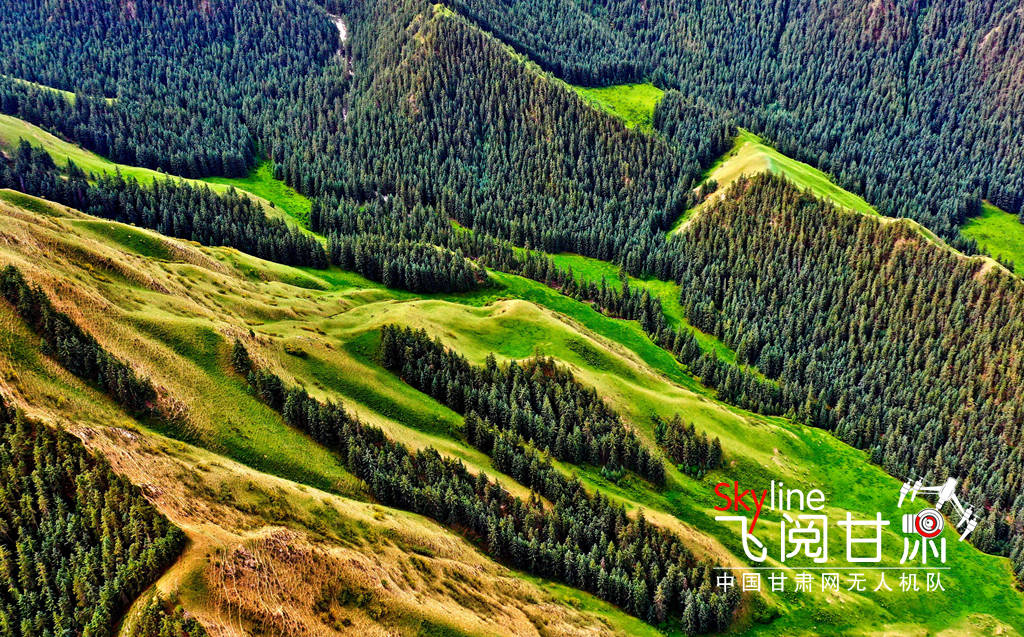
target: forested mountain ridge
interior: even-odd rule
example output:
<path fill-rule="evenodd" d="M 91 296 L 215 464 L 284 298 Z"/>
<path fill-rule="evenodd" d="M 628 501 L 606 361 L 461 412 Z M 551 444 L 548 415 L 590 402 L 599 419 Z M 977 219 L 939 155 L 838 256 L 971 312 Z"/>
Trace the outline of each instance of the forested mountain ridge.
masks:
<path fill-rule="evenodd" d="M 965 215 L 977 214 L 982 197 L 1018 214 L 1024 201 L 1023 129 L 1024 89 L 1020 51 L 1024 49 L 1024 17 L 1019 0 L 983 3 L 896 1 L 823 2 L 805 6 L 782 0 L 766 3 L 689 3 L 678 0 L 657 0 L 641 4 L 616 0 L 554 0 L 499 3 L 488 0 L 457 0 L 453 5 L 555 73 L 579 83 L 604 84 L 649 78 L 662 87 L 679 89 L 690 101 L 733 116 L 738 123 L 770 139 L 781 151 L 835 175 L 842 186 L 862 195 L 885 215 L 913 217 L 946 238 L 953 238 Z"/>
<path fill-rule="evenodd" d="M 1024 632 L 1024 618 L 1008 562 L 958 542 L 945 605 L 916 592 L 892 601 L 850 591 L 841 613 L 830 596 L 727 595 L 714 584 L 713 565 L 743 563 L 733 528 L 714 519 L 712 487 L 719 480 L 813 482 L 827 490 L 830 514 L 897 514 L 892 495 L 900 485 L 839 439 L 865 450 L 894 475 L 959 470 L 971 501 L 988 506 L 976 543 L 1021 565 L 1020 446 L 1019 282 L 981 258 L 954 253 L 909 222 L 845 214 L 780 179 L 758 176 L 708 198 L 677 234 L 665 232 L 710 189 L 693 187 L 742 124 L 761 131 L 818 166 L 846 158 L 844 178 L 886 213 L 915 215 L 967 250 L 947 229 L 1014 173 L 997 167 L 977 193 L 961 186 L 1014 153 L 992 141 L 994 121 L 1013 127 L 1016 115 L 960 95 L 947 101 L 975 122 L 950 122 L 946 101 L 926 116 L 907 90 L 943 13 L 921 5 L 874 3 L 857 44 L 857 7 L 820 7 L 586 3 L 511 4 L 491 25 L 479 3 L 432 4 L 418 0 L 228 0 L 184 5 L 165 0 L 143 9 L 112 0 L 6 0 L 15 10 L 0 25 L 13 44 L 0 64 L 1 108 L 105 153 L 183 175 L 243 175 L 254 162 L 310 197 L 309 228 L 299 231 L 248 198 L 173 180 L 88 174 L 29 145 L 6 145 L 1 165 L 0 226 L 4 297 L 0 304 L 0 391 L 33 414 L 67 426 L 132 480 L 193 541 L 185 556 L 125 618 L 166 632 L 191 630 L 193 616 L 217 634 L 476 633 L 695 633 L 735 628 L 779 635 L 903 631 Z M 583 82 L 595 69 L 610 77 L 649 78 L 668 90 L 649 117 L 653 127 L 632 129 L 589 105 L 558 77 Z M 833 70 L 795 35 L 800 28 L 843 53 Z M 948 138 L 961 135 L 966 149 L 996 148 L 975 163 L 954 164 Z M 985 62 L 1011 104 L 1017 80 L 989 55 Z M 190 614 L 151 620 L 166 592 Z M 696 58 L 699 75 L 672 82 L 669 71 Z M 529 22 L 535 42 L 529 51 L 512 33 Z M 922 119 L 938 124 L 909 142 L 904 136 Z M 552 7 L 559 20 L 538 19 L 537 7 Z M 935 73 L 953 92 L 966 85 Z M 889 162 L 898 142 L 912 151 Z M 998 28 L 996 44 L 1016 36 Z"/>
<path fill-rule="evenodd" d="M 601 83 L 648 77 L 663 87 L 676 89 L 686 107 L 658 123 L 677 131 L 682 116 L 698 153 L 684 156 L 682 175 L 694 175 L 689 160 L 707 161 L 700 147 L 725 119 L 765 135 L 783 152 L 823 169 L 888 215 L 912 217 L 959 245 L 957 227 L 987 199 L 1011 213 L 1020 211 L 1024 177 L 1020 132 L 1024 80 L 1014 71 L 1020 15 L 1012 1 L 981 8 L 961 2 L 927 6 L 906 2 L 789 7 L 789 3 L 683 6 L 668 0 L 645 4 L 562 0 L 538 3 L 515 2 L 505 9 L 484 0 L 452 5 L 566 79 Z M 349 42 L 342 43 L 322 8 L 302 0 L 264 4 L 251 0 L 214 3 L 209 11 L 187 11 L 172 19 L 171 6 L 152 2 L 142 11 L 124 11 L 110 1 L 79 0 L 48 14 L 45 3 L 29 2 L 2 26 L 9 46 L 0 75 L 80 92 L 75 103 L 51 91 L 0 77 L 3 110 L 47 125 L 121 161 L 159 167 L 179 175 L 242 174 L 260 149 L 278 162 L 287 181 L 309 196 L 332 194 L 362 202 L 397 191 L 407 206 L 438 199 L 430 183 L 402 185 L 407 181 L 429 179 L 415 161 L 396 163 L 396 145 L 423 138 L 386 113 L 366 111 L 397 96 L 372 90 L 403 58 L 402 29 L 434 24 L 430 16 L 454 17 L 421 1 L 377 0 L 331 4 L 351 18 Z M 457 207 L 488 194 L 452 165 L 452 176 L 438 175 L 458 196 Z M 540 229 L 512 228 L 509 219 L 492 230 L 553 245 L 560 239 L 546 221 Z M 475 166 L 458 137 L 428 129 L 430 143 L 454 144 L 444 157 L 461 156 Z M 681 204 L 665 178 L 668 199 L 632 201 L 634 209 L 656 203 L 671 220 Z M 391 127 L 385 157 L 364 136 Z M 557 200 L 561 206 L 587 204 L 591 214 L 604 214 L 601 202 Z M 83 11 L 106 16 L 83 30 Z M 162 28 L 136 38 L 137 26 L 156 23 Z M 194 64 L 185 68 L 169 50 L 182 51 Z M 98 71 L 87 52 L 104 51 Z M 474 117 L 463 108 L 438 116 Z M 490 115 L 501 120 L 529 107 Z M 255 56 L 238 56 L 243 48 L 258 51 Z M 88 81 L 80 70 L 92 63 Z M 490 159 L 492 170 L 508 171 Z M 635 166 L 658 166 L 647 159 Z"/>
<path fill-rule="evenodd" d="M 608 260 L 633 251 L 639 268 L 642 256 L 660 250 L 657 233 L 685 208 L 689 187 L 700 171 L 699 163 L 669 148 L 663 140 L 626 130 L 620 123 L 586 106 L 574 93 L 518 60 L 497 40 L 453 14 L 424 7 L 423 3 L 382 1 L 372 4 L 376 23 L 357 24 L 353 44 L 359 87 L 346 123 L 355 132 L 345 136 L 346 156 L 359 170 L 336 170 L 337 157 L 319 152 L 309 165 L 285 173 L 287 180 L 303 181 L 302 172 L 344 175 L 345 181 L 324 181 L 339 199 L 321 215 L 324 232 L 363 230 L 381 233 L 398 220 L 400 231 L 416 235 L 449 233 L 448 217 L 485 234 L 554 252 L 569 249 Z M 373 130 L 387 141 L 363 139 L 362 130 Z M 361 30 L 376 37 L 361 46 Z M 393 16 L 387 8 L 393 5 L 400 7 Z"/>
<path fill-rule="evenodd" d="M 1017 277 L 978 258 L 966 258 L 929 242 L 908 225 L 835 209 L 802 193 L 783 180 L 763 175 L 736 183 L 726 198 L 705 208 L 677 239 L 683 261 L 681 302 L 691 322 L 735 346 L 739 360 L 755 363 L 786 384 L 801 389 L 818 404 L 801 415 L 809 422 L 828 428 L 850 444 L 870 450 L 872 459 L 896 475 L 916 475 L 935 480 L 949 473 L 961 476 L 969 500 L 985 503 L 989 515 L 973 540 L 986 550 L 1014 555 L 1019 573 L 1023 567 L 1022 435 L 1024 371 L 1020 347 L 1024 340 L 1024 283 Z M 780 366 L 765 363 L 765 357 L 779 356 L 786 362 Z"/>
<path fill-rule="evenodd" d="M 728 127 L 702 111 L 686 108 L 671 110 L 673 148 L 660 138 L 625 129 L 620 123 L 588 107 L 577 95 L 511 55 L 504 45 L 454 13 L 417 0 L 376 0 L 347 7 L 351 21 L 349 41 L 343 44 L 323 9 L 303 2 L 272 2 L 258 11 L 248 11 L 251 0 L 222 2 L 215 11 L 165 20 L 162 12 L 172 10 L 158 3 L 148 14 L 128 15 L 108 0 L 75 0 L 75 9 L 110 16 L 78 37 L 135 63 L 99 71 L 111 83 L 131 86 L 113 103 L 80 99 L 71 104 L 54 93 L 13 81 L 0 85 L 2 110 L 54 129 L 119 161 L 158 166 L 178 175 L 237 173 L 250 164 L 258 148 L 277 163 L 279 176 L 316 201 L 313 229 L 328 234 L 393 234 L 411 241 L 450 242 L 448 218 L 514 243 L 556 251 L 568 249 L 625 263 L 634 272 L 666 268 L 662 232 L 689 203 L 689 189 L 702 167 L 727 141 Z M 155 106 L 171 98 L 174 112 L 239 133 L 230 142 L 197 132 L 195 138 L 170 140 L 137 132 L 149 126 L 179 130 L 173 123 L 137 125 L 110 114 L 137 111 L 136 102 Z M 46 29 L 79 30 L 69 14 L 59 14 L 70 23 L 39 28 L 32 3 L 8 28 L 10 39 L 21 41 L 8 65 L 28 64 L 26 50 L 52 36 Z M 191 75 L 220 77 L 229 89 L 222 93 L 191 92 L 175 83 L 188 74 L 175 57 L 161 57 L 169 42 L 180 42 L 181 49 L 211 68 Z M 88 65 L 88 55 L 77 47 L 50 47 L 41 66 L 55 77 L 34 79 L 53 86 L 73 86 L 75 64 Z M 247 68 L 233 52 L 228 70 L 216 66 L 216 54 L 248 47 L 258 53 Z M 151 23 L 162 25 L 160 38 L 146 34 L 130 46 L 114 45 L 134 30 Z M 274 15 L 297 16 L 296 30 L 310 20 L 318 23 L 293 34 Z M 238 154 L 227 168 L 208 158 Z M 112 148 L 124 139 L 124 153 Z"/>

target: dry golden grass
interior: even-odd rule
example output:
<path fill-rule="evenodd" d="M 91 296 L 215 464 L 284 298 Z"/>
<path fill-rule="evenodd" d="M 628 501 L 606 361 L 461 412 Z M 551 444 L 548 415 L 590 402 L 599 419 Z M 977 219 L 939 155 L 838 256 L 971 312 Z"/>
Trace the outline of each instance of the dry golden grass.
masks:
<path fill-rule="evenodd" d="M 158 581 L 157 589 L 177 596 L 214 636 L 268 635 L 415 634 L 434 628 L 465 634 L 535 634 L 600 635 L 651 630 L 638 621 L 590 597 L 516 574 L 488 559 L 463 538 L 422 517 L 368 503 L 361 484 L 339 466 L 333 456 L 266 412 L 232 437 L 230 413 L 247 400 L 253 414 L 259 407 L 227 369 L 230 338 L 244 338 L 256 358 L 322 395 L 334 397 L 329 384 L 302 374 L 281 347 L 292 343 L 344 376 L 368 373 L 319 326 L 321 320 L 369 303 L 391 303 L 372 290 L 350 290 L 340 293 L 306 290 L 281 282 L 294 275 L 231 250 L 204 248 L 130 228 L 162 243 L 174 258 L 160 260 L 136 254 L 109 239 L 84 215 L 60 207 L 41 215 L 0 200 L 0 266 L 12 263 L 48 293 L 53 302 L 110 350 L 155 382 L 165 400 L 184 406 L 205 449 L 160 436 L 124 414 L 115 404 L 39 353 L 39 339 L 28 331 L 9 305 L 0 301 L 0 389 L 34 417 L 70 430 L 141 488 L 156 507 L 186 532 L 190 542 L 183 557 Z M 346 402 L 356 413 L 412 446 L 435 446 L 494 476 L 487 458 L 448 439 L 415 430 L 366 406 Z M 325 479 L 300 483 L 253 468 L 260 458 L 237 462 L 218 453 L 249 438 L 252 448 L 281 455 L 276 469 L 301 456 L 302 468 Z M 524 494 L 523 487 L 504 477 L 505 486 Z M 131 634 L 131 612 L 122 633 Z"/>
<path fill-rule="evenodd" d="M 358 632 L 373 635 L 415 634 L 425 625 L 443 626 L 463 633 L 519 635 L 539 633 L 573 635 L 613 634 L 617 631 L 598 616 L 561 605 L 551 594 L 487 559 L 462 539 L 418 516 L 320 491 L 258 472 L 200 449 L 127 428 L 73 426 L 69 429 L 111 462 L 112 467 L 141 487 L 149 499 L 191 538 L 184 557 L 156 585 L 164 594 L 178 593 L 187 610 L 201 621 L 213 637 L 240 637 L 253 634 L 323 637 Z"/>

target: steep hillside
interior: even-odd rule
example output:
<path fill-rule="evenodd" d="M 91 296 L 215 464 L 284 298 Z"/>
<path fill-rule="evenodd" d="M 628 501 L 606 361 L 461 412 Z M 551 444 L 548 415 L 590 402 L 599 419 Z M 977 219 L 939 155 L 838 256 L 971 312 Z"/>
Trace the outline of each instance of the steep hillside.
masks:
<path fill-rule="evenodd" d="M 328 452 L 283 423 L 245 391 L 244 381 L 230 371 L 230 338 L 244 337 L 255 359 L 321 397 L 343 399 L 346 408 L 411 447 L 433 447 L 499 479 L 516 494 L 527 489 L 494 469 L 487 457 L 462 441 L 462 418 L 393 378 L 373 360 L 377 327 L 388 323 L 424 327 L 479 365 L 492 352 L 504 360 L 528 357 L 537 349 L 566 363 L 582 382 L 595 387 L 653 445 L 653 412 L 667 419 L 677 412 L 720 439 L 729 461 L 728 478 L 823 483 L 832 508 L 889 512 L 899 483 L 864 465 L 864 457 L 821 433 L 781 419 L 768 419 L 720 404 L 632 323 L 610 319 L 539 284 L 494 272 L 501 289 L 429 300 L 390 291 L 338 270 L 303 271 L 259 261 L 230 250 L 201 248 L 21 197 L 24 207 L 3 203 L 4 263 L 15 263 L 53 295 L 56 303 L 165 391 L 187 403 L 190 430 L 164 432 L 200 444 L 203 450 L 166 440 L 75 380 L 33 349 L 22 325 L 5 309 L 4 365 L 10 391 L 37 416 L 67 424 L 138 483 L 159 486 L 150 494 L 157 507 L 188 532 L 194 547 L 160 585 L 205 622 L 231 634 L 260 622 L 271 634 L 320 633 L 334 622 L 412 632 L 425 623 L 453 624 L 474 633 L 481 607 L 498 608 L 509 632 L 523 632 L 530 610 L 518 600 L 552 600 L 542 609 L 555 633 L 573 632 L 599 615 L 629 634 L 641 629 L 621 613 L 579 592 L 508 574 L 489 562 L 475 587 L 488 597 L 483 607 L 448 591 L 443 598 L 430 596 L 416 578 L 398 589 L 423 592 L 412 609 L 382 583 L 408 568 L 427 568 L 457 581 L 459 565 L 485 559 L 465 548 L 419 550 L 417 546 L 468 546 L 433 523 L 382 508 L 384 520 L 374 520 L 364 491 Z M 757 630 L 768 635 L 806 632 L 808 612 L 820 617 L 815 633 L 893 627 L 892 617 L 983 634 L 995 619 L 1021 630 L 1006 563 L 960 546 L 952 557 L 946 611 L 933 614 L 929 596 L 909 594 L 885 609 L 869 596 L 853 596 L 848 614 L 823 614 L 827 599 L 816 596 L 766 600 L 782 617 Z M 613 482 L 594 468 L 575 469 L 587 485 L 683 536 L 691 547 L 731 564 L 736 530 L 712 520 L 714 474 L 697 481 L 669 466 L 668 486 L 660 491 L 633 477 Z M 295 567 L 321 551 L 340 557 L 335 574 L 345 583 L 319 615 L 308 610 L 319 597 Z M 383 576 L 368 580 L 348 564 L 383 540 Z M 404 520 L 401 540 L 382 528 L 395 516 Z M 278 597 L 281 586 L 305 592 L 286 601 Z M 76 258 L 49 261 L 52 246 Z M 285 615 L 267 616 L 262 609 L 282 604 Z M 988 589 L 988 612 L 973 595 Z M 745 622 L 769 612 L 749 610 Z"/>
<path fill-rule="evenodd" d="M 1019 62 L 1024 14 L 1019 0 L 980 4 L 963 1 L 938 3 L 855 1 L 796 6 L 787 0 L 764 3 L 655 1 L 645 2 L 559 0 L 496 2 L 489 0 L 456 0 L 452 5 L 549 70 L 575 83 L 597 85 L 650 80 L 664 89 L 677 88 L 692 102 L 701 101 L 711 110 L 732 114 L 738 123 L 772 141 L 782 152 L 839 177 L 840 185 L 860 195 L 886 215 L 914 218 L 951 241 L 964 217 L 980 211 L 980 197 L 1016 214 L 1024 201 L 1024 164 L 1020 134 L 1024 80 Z"/>
<path fill-rule="evenodd" d="M 763 176 L 735 183 L 725 199 L 707 205 L 678 239 L 685 256 L 682 303 L 691 322 L 737 348 L 769 375 L 819 401 L 803 417 L 838 434 L 843 440 L 871 451 L 872 458 L 897 475 L 919 475 L 931 480 L 950 472 L 963 478 L 969 499 L 984 503 L 988 511 L 986 529 L 973 539 L 985 549 L 1019 556 L 1022 537 L 1020 425 L 1024 404 L 1020 346 L 1024 332 L 1021 280 L 982 258 L 967 258 L 931 242 L 906 223 L 889 223 L 864 215 L 841 212 L 800 192 L 787 182 Z M 767 359 L 778 357 L 784 364 L 772 366 Z"/>
<path fill-rule="evenodd" d="M 353 626 L 413 634 L 432 625 L 470 634 L 500 629 L 507 634 L 522 634 L 541 621 L 560 635 L 595 630 L 645 631 L 641 624 L 581 593 L 516 575 L 489 562 L 463 540 L 420 518 L 362 502 L 366 492 L 331 454 L 291 428 L 244 390 L 245 382 L 230 373 L 229 348 L 221 332 L 241 335 L 268 322 L 288 327 L 289 337 L 262 336 L 270 350 L 257 359 L 309 363 L 305 356 L 331 353 L 330 341 L 315 349 L 295 319 L 319 306 L 326 315 L 362 304 L 360 288 L 343 284 L 349 277 L 337 274 L 335 284 L 350 291 L 349 302 L 308 296 L 326 282 L 227 250 L 208 251 L 125 226 L 95 219 L 37 200 L 22 198 L 36 213 L 1 201 L 5 247 L 3 262 L 18 265 L 57 299 L 61 308 L 185 408 L 190 429 L 165 432 L 218 453 L 166 439 L 63 370 L 37 349 L 37 341 L 5 303 L 2 312 L 5 386 L 32 415 L 68 427 L 141 487 L 156 506 L 186 532 L 191 542 L 184 558 L 160 581 L 160 590 L 174 594 L 216 634 L 244 634 L 260 625 L 273 634 L 344 634 Z M 363 396 L 368 405 L 348 404 L 411 446 L 426 445 L 467 456 L 467 465 L 482 457 L 435 434 L 447 427 L 442 410 L 405 399 L 355 372 L 344 392 Z M 57 262 L 38 257 L 55 246 L 75 259 Z M 292 309 L 276 309 L 280 290 L 293 290 Z M 372 407 L 398 414 L 422 432 L 379 415 Z M 324 366 L 341 374 L 347 354 L 338 351 L 339 363 Z M 323 578 L 338 584 L 323 590 Z M 227 288 L 243 296 L 221 296 Z M 303 374 L 309 386 L 320 381 Z"/>

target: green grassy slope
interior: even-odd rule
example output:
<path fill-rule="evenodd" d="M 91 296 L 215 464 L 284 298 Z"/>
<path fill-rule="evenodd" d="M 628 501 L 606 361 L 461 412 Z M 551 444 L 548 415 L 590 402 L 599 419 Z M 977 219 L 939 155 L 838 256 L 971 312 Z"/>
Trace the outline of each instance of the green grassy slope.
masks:
<path fill-rule="evenodd" d="M 270 202 L 304 226 L 308 226 L 311 207 L 311 201 L 286 184 L 274 178 L 273 167 L 273 162 L 267 160 L 260 162 L 245 178 L 210 177 L 201 180 L 211 184 L 228 185 L 253 194 Z"/>
<path fill-rule="evenodd" d="M 376 320 L 422 326 L 479 364 L 493 350 L 502 358 L 520 358 L 535 349 L 569 363 L 583 381 L 591 384 L 630 419 L 645 438 L 652 439 L 651 413 L 667 416 L 678 411 L 702 429 L 722 438 L 733 465 L 698 482 L 672 470 L 669 490 L 657 494 L 641 482 L 608 483 L 591 471 L 582 474 L 586 482 L 633 507 L 643 507 L 648 518 L 671 526 L 677 518 L 688 526 L 677 530 L 700 542 L 688 529 L 690 524 L 712 539 L 712 550 L 738 551 L 736 530 L 714 521 L 712 485 L 720 479 L 763 485 L 773 478 L 791 485 L 822 485 L 827 495 L 833 519 L 839 519 L 847 508 L 861 517 L 880 511 L 891 519 L 899 519 L 894 504 L 900 483 L 867 463 L 865 455 L 840 443 L 825 432 L 806 428 L 781 418 L 765 418 L 720 404 L 684 375 L 670 357 L 662 356 L 633 323 L 605 318 L 586 306 L 518 277 L 496 275 L 509 294 L 528 299 L 587 329 L 575 334 L 550 323 L 541 328 L 535 320 L 498 314 L 481 322 L 474 311 L 456 310 L 447 305 L 456 299 L 419 308 L 415 302 L 383 318 L 379 309 L 369 306 L 348 319 L 364 326 Z M 840 612 L 827 612 L 827 599 L 815 595 L 772 600 L 787 614 L 767 627 L 754 627 L 757 634 L 852 634 L 890 628 L 893 616 L 939 629 L 961 622 L 977 607 L 973 591 L 985 589 L 995 602 L 989 614 L 1021 629 L 1018 595 L 1009 592 L 1010 577 L 1006 560 L 985 556 L 960 543 L 951 550 L 951 574 L 947 609 L 933 617 L 930 598 L 923 594 L 877 600 L 868 595 L 850 596 Z M 902 539 L 896 532 L 887 533 L 887 566 L 893 566 L 898 557 L 890 554 Z M 766 519 L 765 529 L 778 533 L 778 516 Z M 835 556 L 844 552 L 837 536 L 830 547 Z M 985 629 L 967 629 L 982 635 Z"/>
<path fill-rule="evenodd" d="M 678 411 L 701 430 L 721 437 L 730 465 L 698 481 L 671 469 L 668 489 L 658 492 L 631 478 L 612 485 L 591 469 L 580 474 L 586 483 L 684 535 L 694 547 L 728 562 L 743 561 L 735 527 L 714 521 L 712 484 L 724 479 L 763 488 L 772 478 L 802 488 L 820 487 L 825 491 L 833 521 L 849 510 L 861 519 L 880 511 L 890 520 L 899 520 L 894 504 L 900 483 L 867 463 L 864 455 L 828 435 L 781 418 L 768 418 L 723 405 L 632 323 L 609 318 L 542 285 L 514 276 L 494 272 L 497 287 L 465 295 L 420 296 L 386 289 L 350 273 L 293 269 L 260 261 L 227 249 L 202 249 L 143 231 L 71 214 L 64 218 L 22 212 L 31 222 L 4 216 L 5 229 L 34 240 L 0 248 L 0 260 L 18 262 L 34 280 L 75 290 L 60 301 L 81 309 L 82 319 L 116 353 L 134 361 L 161 385 L 193 406 L 194 433 L 203 446 L 265 471 L 336 490 L 347 490 L 344 474 L 330 475 L 332 460 L 320 449 L 261 409 L 228 369 L 228 337 L 249 333 L 255 357 L 321 396 L 342 399 L 350 409 L 412 446 L 432 445 L 494 476 L 488 460 L 459 440 L 460 417 L 399 381 L 372 360 L 379 325 L 391 323 L 423 327 L 479 364 L 492 350 L 502 359 L 519 359 L 538 351 L 558 358 L 614 405 L 649 443 L 653 440 L 651 414 L 667 417 Z M 927 593 L 768 596 L 768 603 L 784 614 L 771 624 L 747 626 L 753 634 L 862 634 L 880 631 L 904 633 L 912 622 L 932 631 L 955 629 L 966 634 L 989 634 L 998 619 L 1011 634 L 1024 632 L 1024 598 L 1014 591 L 1006 560 L 984 555 L 953 539 L 941 608 L 935 609 L 937 597 Z M 41 365 L 7 318 L 0 351 L 9 368 L 26 369 Z M 78 253 L 74 262 L 54 262 L 33 246 L 63 245 L 62 253 Z M 759 532 L 777 548 L 778 514 L 766 514 Z M 62 392 L 26 381 L 19 391 L 56 401 Z M 886 565 L 898 559 L 898 528 L 886 531 Z M 568 603 L 580 594 L 565 588 L 549 588 Z M 74 393 L 62 399 L 70 418 L 76 413 Z M 829 545 L 834 556 L 844 554 L 838 533 Z M 522 492 L 509 478 L 498 476 L 505 485 Z"/>
<path fill-rule="evenodd" d="M 199 457 L 186 475 L 197 474 L 204 480 L 227 469 L 236 494 L 225 500 L 248 509 L 256 506 L 268 524 L 294 524 L 297 512 L 295 491 L 308 494 L 308 487 L 322 490 L 302 517 L 325 515 L 319 501 L 332 501 L 349 515 L 355 503 L 336 496 L 365 499 L 361 485 L 344 470 L 334 456 L 285 424 L 249 393 L 244 381 L 230 372 L 228 338 L 254 330 L 256 359 L 280 370 L 318 395 L 344 399 L 347 407 L 412 447 L 431 446 L 462 459 L 472 471 L 484 469 L 516 494 L 527 496 L 526 490 L 491 467 L 489 459 L 456 441 L 461 418 L 396 381 L 373 361 L 376 330 L 361 323 L 384 306 L 395 314 L 382 314 L 379 320 L 399 320 L 402 315 L 466 324 L 487 322 L 494 313 L 504 320 L 535 325 L 535 331 L 547 330 L 554 320 L 527 304 L 508 301 L 451 303 L 390 293 L 358 276 L 336 270 L 309 276 L 305 272 L 250 258 L 231 249 L 202 249 L 140 229 L 93 218 L 29 197 L 0 190 L 0 226 L 30 242 L 0 249 L 0 264 L 14 263 L 49 289 L 75 290 L 59 294 L 59 303 L 110 348 L 188 406 L 189 431 L 160 430 L 173 437 L 190 439 L 206 449 L 188 451 L 184 445 L 157 443 L 178 461 Z M 135 432 L 161 439 L 38 353 L 34 340 L 7 305 L 0 304 L 0 366 L 9 389 L 38 415 L 81 426 Z M 503 580 L 519 579 L 504 596 L 525 605 L 557 603 L 573 625 L 584 616 L 622 634 L 658 634 L 654 629 L 587 594 L 517 573 L 502 575 Z M 431 534 L 418 537 L 425 520 L 402 512 L 383 514 L 374 507 L 373 520 L 392 516 L 416 518 L 402 524 L 404 541 L 427 557 L 449 552 L 453 542 L 463 542 L 426 520 Z M 444 586 L 432 593 L 437 604 L 420 610 L 444 616 L 442 600 L 472 582 L 456 572 L 486 558 L 450 555 L 458 563 L 438 566 L 430 581 Z M 189 518 L 196 550 L 210 560 L 206 542 L 224 542 L 223 532 Z M 338 537 L 348 546 L 358 546 L 357 538 L 379 535 L 371 522 L 357 522 Z M 226 498 L 221 491 L 200 490 L 186 507 L 191 516 L 205 497 Z M 302 521 L 319 534 L 329 532 L 334 518 Z M 482 604 L 491 592 L 476 587 L 466 603 Z M 188 603 L 208 605 L 209 591 L 200 587 Z M 75 258 L 69 261 L 46 258 L 53 247 Z M 137 459 L 127 469 L 152 481 Z M 392 531 L 374 541 L 390 544 L 399 539 Z M 157 459 L 149 449 L 141 454 L 146 467 Z M 120 463 L 125 457 L 120 440 L 112 452 Z M 274 475 L 294 481 L 284 492 Z M 380 606 L 364 594 L 357 605 Z M 190 580 L 189 566 L 173 575 Z M 362 549 L 382 560 L 378 547 Z M 493 634 L 494 630 L 476 630 L 464 634 Z M 493 612 L 510 613 L 511 609 L 496 605 Z M 195 479 L 173 478 L 191 484 Z"/>
<path fill-rule="evenodd" d="M 968 219 L 961 229 L 963 235 L 976 241 L 979 246 L 994 256 L 1014 262 L 1016 274 L 1024 275 L 1024 226 L 1016 215 L 1004 211 L 988 202 L 984 202 L 981 215 Z"/>
<path fill-rule="evenodd" d="M 593 106 L 623 120 L 628 128 L 638 127 L 645 132 L 653 132 L 653 115 L 655 107 L 664 94 L 662 90 L 651 84 L 642 84 L 638 83 L 595 88 L 576 86 L 572 86 L 573 90 Z"/>
<path fill-rule="evenodd" d="M 33 145 L 41 147 L 47 151 L 58 165 L 64 164 L 70 159 L 87 172 L 112 174 L 119 171 L 122 175 L 134 178 L 142 183 L 150 183 L 155 179 L 165 179 L 167 175 L 158 171 L 116 163 L 61 139 L 37 126 L 8 115 L 0 115 L 0 148 L 9 153 L 18 143 L 20 139 L 25 139 Z"/>
<path fill-rule="evenodd" d="M 59 167 L 65 165 L 69 159 L 87 173 L 108 174 L 119 173 L 147 185 L 157 179 L 175 178 L 195 185 L 206 185 L 217 192 L 226 192 L 233 187 L 249 193 L 262 203 L 269 216 L 283 218 L 304 228 L 302 220 L 308 221 L 309 201 L 282 183 L 275 180 L 268 165 L 260 164 L 249 177 L 238 179 L 214 178 L 200 180 L 178 177 L 149 169 L 117 163 L 63 140 L 39 127 L 14 117 L 0 114 L 0 151 L 10 154 L 22 139 L 47 151 Z"/>
<path fill-rule="evenodd" d="M 808 189 L 817 196 L 853 211 L 874 215 L 880 214 L 862 198 L 837 186 L 825 173 L 809 165 L 786 156 L 764 142 L 760 137 L 749 131 L 740 129 L 734 142 L 733 147 L 706 171 L 704 181 L 715 180 L 717 188 L 705 201 L 689 210 L 677 220 L 672 232 L 676 231 L 705 203 L 719 197 L 740 177 L 767 171 L 785 177 L 803 189 Z"/>

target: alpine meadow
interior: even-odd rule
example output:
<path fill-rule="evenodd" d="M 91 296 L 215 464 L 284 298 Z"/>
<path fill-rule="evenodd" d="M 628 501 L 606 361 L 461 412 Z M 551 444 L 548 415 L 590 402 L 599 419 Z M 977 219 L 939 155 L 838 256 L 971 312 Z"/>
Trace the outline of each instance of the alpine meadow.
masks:
<path fill-rule="evenodd" d="M 196 637 L 382 635 L 1024 635 L 1024 2 L 645 0 L 202 0 L 0 0 L 0 637 Z"/>

